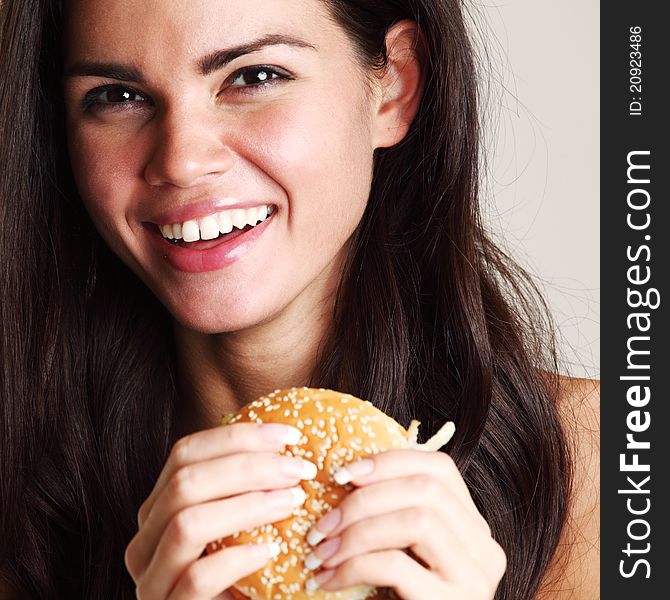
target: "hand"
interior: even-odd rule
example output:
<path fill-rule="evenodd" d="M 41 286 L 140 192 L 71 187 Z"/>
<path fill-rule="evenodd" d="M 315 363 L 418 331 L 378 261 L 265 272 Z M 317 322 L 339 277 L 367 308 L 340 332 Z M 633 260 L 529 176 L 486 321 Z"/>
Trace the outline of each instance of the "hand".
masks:
<path fill-rule="evenodd" d="M 308 541 L 313 545 L 318 544 L 305 563 L 312 568 L 324 567 L 309 586 L 332 591 L 360 584 L 392 588 L 404 600 L 446 599 L 453 600 L 491 600 L 507 565 L 504 550 L 492 539 L 490 528 L 475 506 L 466 485 L 451 458 L 446 453 L 411 450 L 392 450 L 352 463 L 335 475 L 340 483 L 352 482 L 357 488 L 346 496 L 338 507 L 325 514 L 308 534 Z"/>
<path fill-rule="evenodd" d="M 151 493 L 138 512 L 139 530 L 128 545 L 125 555 L 126 566 L 137 586 L 137 598 L 141 600 L 231 598 L 231 593 L 221 594 L 238 580 L 262 568 L 278 549 L 269 544 L 230 546 L 206 556 L 202 554 L 208 543 L 246 529 L 263 526 L 289 517 L 297 505 L 304 503 L 306 495 L 297 484 L 304 479 L 312 479 L 316 473 L 316 466 L 299 458 L 279 455 L 286 443 L 297 443 L 301 432 L 288 426 L 276 424 L 238 423 L 195 433 L 179 440 L 175 445 Z M 285 436 L 292 429 L 294 438 Z"/>

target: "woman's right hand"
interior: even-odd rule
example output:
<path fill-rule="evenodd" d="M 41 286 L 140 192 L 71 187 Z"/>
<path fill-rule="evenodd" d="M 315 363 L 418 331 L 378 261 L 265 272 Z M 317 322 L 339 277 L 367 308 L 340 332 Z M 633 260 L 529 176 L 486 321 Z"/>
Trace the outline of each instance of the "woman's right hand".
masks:
<path fill-rule="evenodd" d="M 299 485 L 300 480 L 314 479 L 317 466 L 300 458 L 278 455 L 285 445 L 298 443 L 300 431 L 289 426 L 277 424 L 236 423 L 198 432 L 182 438 L 175 444 L 154 488 L 139 510 L 138 517 L 139 530 L 125 550 L 125 564 L 136 585 L 137 599 L 145 600 L 213 599 L 220 595 L 238 580 L 262 568 L 271 557 L 273 549 L 268 543 L 231 546 L 205 556 L 203 552 L 208 543 L 241 531 L 288 518 L 296 507 L 305 501 L 305 493 Z"/>

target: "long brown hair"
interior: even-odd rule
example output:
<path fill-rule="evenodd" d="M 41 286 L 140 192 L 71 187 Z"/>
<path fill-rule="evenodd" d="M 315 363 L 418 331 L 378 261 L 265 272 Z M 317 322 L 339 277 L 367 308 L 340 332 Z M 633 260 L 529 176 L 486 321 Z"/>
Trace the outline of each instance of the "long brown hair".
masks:
<path fill-rule="evenodd" d="M 478 199 L 479 132 L 475 62 L 458 0 L 325 0 L 335 21 L 347 31 L 362 63 L 373 69 L 383 68 L 386 59 L 385 34 L 392 24 L 406 17 L 418 21 L 428 48 L 427 82 L 420 110 L 406 138 L 395 147 L 376 150 L 373 181 L 367 209 L 354 235 L 351 253 L 339 284 L 333 322 L 311 384 L 343 390 L 369 400 L 406 426 L 412 417 L 422 421 L 422 436 L 430 436 L 447 417 L 457 422 L 457 433 L 449 448 L 479 508 L 508 557 L 508 568 L 495 598 L 510 600 L 531 600 L 554 554 L 565 521 L 570 485 L 571 460 L 556 410 L 557 370 L 551 319 L 530 277 L 490 240 L 481 221 Z M 134 586 L 123 564 L 124 549 L 135 532 L 137 509 L 149 492 L 175 440 L 175 363 L 169 313 L 103 243 L 80 203 L 66 155 L 61 85 L 62 1 L 50 0 L 4 0 L 0 5 L 0 259 L 2 286 L 0 293 L 0 501 L 0 573 L 25 596 L 39 598 L 134 598 Z"/>

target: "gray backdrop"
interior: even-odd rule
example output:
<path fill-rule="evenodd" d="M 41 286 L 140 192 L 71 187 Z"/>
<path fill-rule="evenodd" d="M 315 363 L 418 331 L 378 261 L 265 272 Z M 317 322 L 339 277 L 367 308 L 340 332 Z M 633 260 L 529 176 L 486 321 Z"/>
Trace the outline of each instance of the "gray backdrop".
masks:
<path fill-rule="evenodd" d="M 567 0 L 559 3 L 548 0 L 494 0 L 473 7 L 473 22 L 477 23 L 476 37 L 486 40 L 488 53 L 481 57 L 491 70 L 492 80 L 485 82 L 483 92 L 487 99 L 486 130 L 487 166 L 484 187 L 486 218 L 491 228 L 520 262 L 539 278 L 560 330 L 562 371 L 577 376 L 599 378 L 599 2 Z"/>

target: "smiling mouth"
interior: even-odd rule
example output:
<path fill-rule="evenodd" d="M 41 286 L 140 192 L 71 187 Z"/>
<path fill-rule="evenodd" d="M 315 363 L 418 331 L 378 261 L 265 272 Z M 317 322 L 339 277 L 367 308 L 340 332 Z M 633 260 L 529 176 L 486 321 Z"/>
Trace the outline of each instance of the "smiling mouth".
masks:
<path fill-rule="evenodd" d="M 172 246 L 176 246 L 191 250 L 207 250 L 223 243 L 231 241 L 244 234 L 267 221 L 269 221 L 276 212 L 276 207 L 272 204 L 267 213 L 267 216 L 252 225 L 248 223 L 241 227 L 242 223 L 237 223 L 233 226 L 231 231 L 223 232 L 219 231 L 217 237 L 208 237 L 208 239 L 202 239 L 191 241 L 185 241 L 181 235 L 178 239 L 174 237 L 170 238 L 166 237 L 160 226 L 154 224 L 154 229 L 156 233 L 162 237 L 164 242 Z M 229 225 L 226 229 L 231 228 Z"/>
<path fill-rule="evenodd" d="M 200 240 L 191 242 L 187 242 L 182 239 L 170 239 L 164 238 L 165 242 L 173 246 L 177 246 L 194 250 L 205 250 L 218 245 L 223 242 L 232 240 L 249 231 L 256 226 L 247 225 L 242 229 L 235 228 L 230 233 L 221 233 L 215 238 L 207 240 Z"/>

